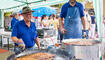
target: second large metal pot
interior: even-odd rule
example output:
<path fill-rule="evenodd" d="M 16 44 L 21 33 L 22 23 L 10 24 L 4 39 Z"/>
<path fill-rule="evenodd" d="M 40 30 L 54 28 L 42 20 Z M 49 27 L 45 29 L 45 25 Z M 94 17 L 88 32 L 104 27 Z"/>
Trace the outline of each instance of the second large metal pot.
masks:
<path fill-rule="evenodd" d="M 87 60 L 99 60 L 100 56 L 99 58 L 100 50 L 100 44 L 101 42 L 97 40 L 93 40 L 83 39 L 66 39 L 68 40 L 64 40 L 63 43 L 66 43 L 79 41 L 84 42 L 85 41 L 86 42 L 91 41 L 89 42 L 94 42 L 94 44 L 92 45 L 84 45 L 72 44 L 68 45 L 70 44 L 64 44 L 65 46 L 65 51 L 66 51 L 70 54 L 77 59 L 78 57 L 78 59 Z"/>

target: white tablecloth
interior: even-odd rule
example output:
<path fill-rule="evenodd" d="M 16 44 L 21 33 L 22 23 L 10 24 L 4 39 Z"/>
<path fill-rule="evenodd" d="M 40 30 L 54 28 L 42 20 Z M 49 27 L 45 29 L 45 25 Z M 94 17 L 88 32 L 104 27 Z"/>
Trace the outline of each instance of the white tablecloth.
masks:
<path fill-rule="evenodd" d="M 7 38 L 9 38 L 9 43 L 13 42 L 12 41 L 11 38 L 11 32 L 4 31 L 4 29 L 0 29 L 0 36 L 2 36 L 2 42 L 3 44 L 7 44 L 8 42 L 7 43 Z"/>

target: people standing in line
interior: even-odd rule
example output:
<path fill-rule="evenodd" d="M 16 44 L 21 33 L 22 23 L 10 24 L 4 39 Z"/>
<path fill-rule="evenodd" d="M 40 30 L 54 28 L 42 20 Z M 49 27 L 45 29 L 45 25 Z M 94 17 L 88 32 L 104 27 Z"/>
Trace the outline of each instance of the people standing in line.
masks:
<path fill-rule="evenodd" d="M 96 20 L 94 14 L 94 13 L 89 14 L 91 15 L 91 37 L 89 38 L 94 39 L 95 38 L 96 28 Z"/>
<path fill-rule="evenodd" d="M 50 15 L 48 20 L 48 24 L 49 28 L 53 28 L 54 30 L 54 24 L 53 15 Z"/>
<path fill-rule="evenodd" d="M 69 0 L 69 2 L 65 3 L 62 7 L 60 17 L 60 29 L 61 31 L 64 35 L 64 39 L 79 39 L 83 37 L 86 37 L 86 22 L 84 16 L 85 16 L 84 13 L 84 9 L 83 5 L 75 0 Z M 64 18 L 64 28 L 62 22 L 63 20 Z M 82 29 L 83 26 L 83 30 Z M 83 35 L 82 34 L 83 31 Z"/>
<path fill-rule="evenodd" d="M 53 18 L 54 24 L 54 29 L 56 30 L 56 34 L 57 33 L 59 25 L 59 20 L 55 18 L 57 17 L 55 16 L 57 15 L 53 14 Z"/>
<path fill-rule="evenodd" d="M 88 10 L 86 9 L 84 10 L 85 14 L 86 24 L 86 33 L 87 35 L 86 39 L 90 38 L 90 34 L 91 24 L 91 18 L 89 14 L 88 15 Z"/>
<path fill-rule="evenodd" d="M 53 16 L 51 15 L 50 14 L 48 20 L 53 20 Z"/>
<path fill-rule="evenodd" d="M 53 16 L 54 26 L 55 33 L 56 39 L 58 38 L 58 33 L 59 21 L 59 20 L 55 18 L 58 17 L 54 14 L 51 16 Z M 60 40 L 57 40 L 57 41 L 59 44 Z"/>
<path fill-rule="evenodd" d="M 12 30 L 15 25 L 19 20 L 18 21 L 19 15 L 19 13 L 17 12 L 13 12 L 13 14 L 11 16 L 13 17 L 11 21 L 11 26 Z"/>
<path fill-rule="evenodd" d="M 48 27 L 48 19 L 47 15 L 43 15 L 41 19 L 41 23 L 43 27 Z"/>

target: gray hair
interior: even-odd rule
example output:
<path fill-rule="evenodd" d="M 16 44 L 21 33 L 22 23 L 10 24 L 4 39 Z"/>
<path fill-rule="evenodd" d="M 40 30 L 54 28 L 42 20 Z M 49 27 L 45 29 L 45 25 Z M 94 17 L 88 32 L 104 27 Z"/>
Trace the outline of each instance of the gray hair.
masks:
<path fill-rule="evenodd" d="M 17 12 L 13 12 L 12 15 L 14 17 L 19 13 Z"/>

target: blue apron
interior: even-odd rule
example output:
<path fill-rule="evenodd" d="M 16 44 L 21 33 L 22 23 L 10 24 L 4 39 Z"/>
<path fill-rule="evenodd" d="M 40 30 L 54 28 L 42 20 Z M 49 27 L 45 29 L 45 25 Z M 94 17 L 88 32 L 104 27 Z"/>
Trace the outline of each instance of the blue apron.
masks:
<path fill-rule="evenodd" d="M 82 38 L 82 24 L 79 10 L 79 7 L 68 7 L 67 15 L 66 16 L 64 22 L 64 29 L 66 29 L 67 30 L 65 34 L 64 35 L 64 39 L 75 39 Z"/>

